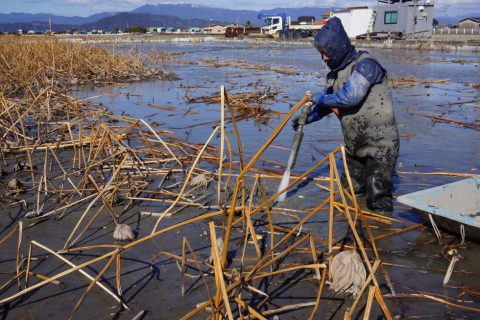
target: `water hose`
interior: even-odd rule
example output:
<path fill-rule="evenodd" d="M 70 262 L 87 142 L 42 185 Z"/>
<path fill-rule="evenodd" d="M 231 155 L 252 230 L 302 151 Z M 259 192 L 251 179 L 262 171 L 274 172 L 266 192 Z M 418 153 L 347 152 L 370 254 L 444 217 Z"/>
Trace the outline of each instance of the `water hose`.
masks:
<path fill-rule="evenodd" d="M 308 104 L 302 107 L 301 113 L 298 119 L 298 124 L 294 136 L 291 149 L 291 152 L 288 160 L 287 167 L 284 173 L 280 184 L 278 188 L 278 193 L 284 191 L 277 199 L 279 203 L 285 201 L 287 194 L 286 190 L 283 190 L 288 186 L 290 177 L 291 170 L 295 165 L 298 155 L 303 137 L 303 128 L 307 123 L 307 119 L 311 112 L 311 105 Z"/>

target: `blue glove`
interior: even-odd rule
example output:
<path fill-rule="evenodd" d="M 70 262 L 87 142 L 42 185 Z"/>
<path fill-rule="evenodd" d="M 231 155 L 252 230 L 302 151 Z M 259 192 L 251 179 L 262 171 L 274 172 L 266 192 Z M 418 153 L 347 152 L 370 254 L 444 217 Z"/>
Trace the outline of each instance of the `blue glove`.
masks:
<path fill-rule="evenodd" d="M 325 107 L 320 104 L 316 104 L 312 109 L 307 119 L 307 124 L 309 124 L 320 120 L 324 117 L 328 115 L 332 112 L 331 108 Z M 321 100 L 324 96 L 323 96 L 319 99 Z"/>
<path fill-rule="evenodd" d="M 332 112 L 330 108 L 324 108 L 320 107 L 316 104 L 311 110 L 311 111 L 308 117 L 307 116 L 306 124 L 309 124 L 318 121 L 324 117 Z M 296 116 L 296 117 L 292 119 L 292 128 L 295 132 L 298 128 L 299 123 L 298 125 L 299 117 L 301 116 Z"/>

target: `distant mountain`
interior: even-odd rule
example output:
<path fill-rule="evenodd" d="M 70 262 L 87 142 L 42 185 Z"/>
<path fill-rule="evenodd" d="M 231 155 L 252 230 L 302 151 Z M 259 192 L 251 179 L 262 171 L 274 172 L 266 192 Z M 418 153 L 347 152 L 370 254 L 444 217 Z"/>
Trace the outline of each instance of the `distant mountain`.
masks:
<path fill-rule="evenodd" d="M 46 31 L 50 29 L 49 22 L 40 21 L 32 22 L 8 23 L 0 23 L 0 32 L 14 32 L 22 29 L 25 33 L 31 30 L 41 32 Z M 59 31 L 65 31 L 74 28 L 79 28 L 75 25 L 52 24 L 52 31 L 58 32 Z"/>
<path fill-rule="evenodd" d="M 124 30 L 127 26 L 131 27 L 136 26 L 146 27 L 153 26 L 160 27 L 164 26 L 185 29 L 192 27 L 204 27 L 212 23 L 220 23 L 217 21 L 212 21 L 204 19 L 182 19 L 174 16 L 139 13 L 134 13 L 125 12 L 102 18 L 96 21 L 79 25 L 67 24 L 52 24 L 52 31 L 65 31 L 69 29 L 73 29 L 83 31 L 89 31 L 94 29 L 108 31 Z M 25 32 L 30 30 L 37 31 L 42 31 L 49 30 L 49 22 L 35 21 L 37 22 L 4 23 L 0 23 L 0 31 L 7 32 L 13 32 L 21 29 Z"/>
<path fill-rule="evenodd" d="M 102 18 L 114 15 L 116 13 L 111 13 L 105 12 L 94 14 L 90 16 L 86 17 L 73 16 L 71 17 L 61 16 L 44 13 L 33 14 L 27 13 L 18 13 L 15 12 L 7 14 L 0 13 L 0 24 L 15 23 L 48 22 L 50 17 L 53 24 L 59 24 L 78 25 L 93 22 Z"/>
<path fill-rule="evenodd" d="M 466 18 L 472 17 L 473 16 L 470 14 L 468 15 L 462 15 L 453 17 L 449 16 L 446 16 L 436 17 L 437 21 L 442 25 L 447 25 L 449 24 L 454 25 L 458 25 L 460 21 Z M 474 16 L 476 16 L 477 15 L 472 15 Z"/>
<path fill-rule="evenodd" d="M 245 23 L 249 21 L 254 25 L 259 25 L 263 22 L 257 19 L 258 13 L 284 13 L 294 21 L 300 16 L 315 16 L 318 20 L 323 13 L 336 9 L 332 7 L 273 8 L 268 10 L 255 11 L 251 10 L 236 10 L 210 7 L 201 5 L 185 4 L 165 4 L 151 5 L 147 4 L 127 13 L 114 13 L 104 12 L 85 17 L 74 16 L 70 17 L 41 13 L 35 14 L 14 12 L 8 14 L 0 13 L 0 26 L 6 31 L 12 31 L 19 28 L 29 30 L 48 29 L 48 22 L 50 17 L 53 25 L 52 30 L 64 30 L 71 26 L 77 26 L 77 29 L 87 30 L 92 28 L 107 30 L 124 29 L 126 25 L 151 26 L 169 26 L 181 28 L 186 28 L 190 26 L 204 26 L 213 22 L 226 24 L 233 22 Z M 454 17 L 444 16 L 436 18 L 440 24 L 457 24 L 468 15 Z"/>
<path fill-rule="evenodd" d="M 194 19 L 182 19 L 178 17 L 169 15 L 160 15 L 148 13 L 137 13 L 124 12 L 95 21 L 91 23 L 80 25 L 79 28 L 83 30 L 99 29 L 107 31 L 113 31 L 117 29 L 124 30 L 127 26 L 131 27 L 136 26 L 146 27 L 150 26 L 183 28 L 198 27 L 203 27 L 209 25 L 211 22 L 210 20 L 193 18 Z M 217 23 L 219 22 L 213 21 L 211 23 Z"/>
<path fill-rule="evenodd" d="M 85 20 L 79 23 L 74 23 L 77 24 L 81 24 L 90 23 L 98 20 L 104 18 L 112 16 L 118 13 L 119 12 L 100 12 L 102 13 L 97 13 L 89 16 L 85 18 L 80 18 Z"/>
<path fill-rule="evenodd" d="M 313 15 L 318 19 L 322 13 L 333 10 L 331 7 L 323 8 L 312 7 L 296 8 L 276 8 L 268 10 L 257 11 L 249 10 L 235 10 L 209 7 L 205 6 L 189 4 L 159 4 L 157 5 L 144 5 L 130 12 L 135 13 L 147 13 L 163 15 L 169 15 L 176 16 L 183 19 L 199 18 L 201 19 L 223 21 L 224 23 L 235 22 L 246 23 L 244 22 L 249 21 L 253 24 L 260 24 L 257 18 L 258 13 L 277 13 L 284 12 L 287 16 L 291 16 L 292 20 L 296 20 L 298 16 Z"/>
<path fill-rule="evenodd" d="M 150 5 L 146 4 L 130 12 L 135 13 L 148 13 L 160 15 L 167 15 L 176 16 L 183 19 L 189 19 L 196 18 L 208 20 L 212 19 L 213 20 L 223 21 L 225 23 L 236 22 L 238 18 L 238 22 L 245 22 L 249 20 L 253 23 L 256 20 L 257 12 L 248 10 L 234 10 L 219 8 L 214 8 L 205 6 L 189 4 L 166 4 Z"/>
<path fill-rule="evenodd" d="M 283 13 L 291 17 L 292 21 L 297 20 L 299 16 L 309 16 L 314 15 L 318 20 L 323 12 L 332 11 L 332 7 L 324 8 L 307 7 L 299 8 L 274 8 L 270 10 L 255 11 L 251 10 L 235 10 L 188 4 L 159 4 L 157 5 L 144 5 L 130 12 L 124 12 L 116 14 L 106 12 L 92 15 L 88 17 L 65 17 L 42 13 L 36 14 L 20 13 L 0 14 L 0 26 L 6 31 L 13 31 L 18 29 L 38 31 L 48 29 L 48 22 L 50 17 L 52 22 L 52 29 L 56 31 L 65 30 L 74 25 L 76 29 L 83 30 L 101 29 L 107 31 L 113 31 L 117 29 L 124 29 L 128 26 L 162 26 L 179 28 L 200 27 L 215 23 L 225 24 L 233 22 L 245 23 L 249 21 L 254 25 L 260 25 L 264 23 L 256 18 L 259 13 Z"/>

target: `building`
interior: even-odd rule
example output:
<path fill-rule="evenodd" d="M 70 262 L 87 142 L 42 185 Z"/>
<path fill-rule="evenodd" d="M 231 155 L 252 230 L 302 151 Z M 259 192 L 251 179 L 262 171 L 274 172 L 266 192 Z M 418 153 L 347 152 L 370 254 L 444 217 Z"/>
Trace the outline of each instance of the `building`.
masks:
<path fill-rule="evenodd" d="M 206 33 L 213 34 L 225 34 L 225 27 L 224 27 L 220 25 L 211 25 L 213 26 L 208 26 L 204 28 L 204 32 Z"/>
<path fill-rule="evenodd" d="M 315 16 L 299 16 L 296 24 L 304 25 L 307 24 L 313 24 L 316 19 L 315 20 Z"/>
<path fill-rule="evenodd" d="M 193 27 L 189 29 L 188 32 L 192 34 L 201 33 L 203 32 L 203 29 L 198 27 Z"/>
<path fill-rule="evenodd" d="M 427 38 L 431 36 L 433 27 L 433 15 L 434 5 L 433 0 L 378 0 L 377 5 L 373 13 L 371 27 L 369 28 L 373 33 L 380 34 L 395 34 L 410 38 Z"/>
<path fill-rule="evenodd" d="M 163 33 L 167 32 L 167 28 L 165 27 L 148 27 L 147 29 L 147 33 Z"/>
<path fill-rule="evenodd" d="M 472 18 L 467 18 L 460 21 L 459 26 L 460 29 L 480 29 L 480 17 L 470 17 Z"/>
<path fill-rule="evenodd" d="M 237 23 L 231 23 L 229 24 L 228 24 L 224 27 L 227 28 L 238 28 L 243 27 L 243 26 Z"/>
<path fill-rule="evenodd" d="M 181 31 L 181 29 L 176 28 L 172 27 L 168 27 L 166 30 L 166 33 L 180 33 Z"/>
<path fill-rule="evenodd" d="M 373 13 L 373 9 L 369 9 L 368 7 L 351 7 L 346 9 L 338 10 L 333 11 L 330 15 L 330 17 L 336 17 L 340 19 L 348 36 L 351 38 L 354 38 L 360 35 L 366 34 L 370 30 L 368 30 Z"/>
<path fill-rule="evenodd" d="M 333 12 L 331 11 L 327 11 L 329 12 L 326 12 L 321 15 L 321 19 L 314 22 L 314 24 L 322 25 L 326 24 L 326 23 L 331 16 L 333 15 Z"/>

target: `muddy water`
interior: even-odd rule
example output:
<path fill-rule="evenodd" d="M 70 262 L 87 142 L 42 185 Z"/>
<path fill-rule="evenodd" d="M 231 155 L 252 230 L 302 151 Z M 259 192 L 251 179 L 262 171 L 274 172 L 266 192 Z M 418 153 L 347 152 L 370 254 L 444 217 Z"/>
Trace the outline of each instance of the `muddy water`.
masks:
<path fill-rule="evenodd" d="M 327 70 L 316 51 L 306 46 L 226 42 L 228 43 L 142 45 L 144 49 L 155 48 L 181 53 L 178 59 L 183 62 L 173 68 L 182 80 L 170 82 L 154 81 L 95 88 L 84 88 L 74 93 L 80 97 L 100 96 L 93 100 L 108 106 L 113 112 L 131 115 L 161 124 L 161 128 L 173 131 L 176 136 L 194 143 L 203 143 L 212 131 L 212 125 L 201 124 L 219 120 L 218 105 L 186 104 L 186 96 L 196 97 L 218 93 L 220 85 L 224 84 L 230 94 L 258 89 L 278 92 L 278 101 L 272 102 L 269 108 L 285 113 L 308 91 L 321 90 Z M 443 172 L 478 173 L 480 166 L 480 135 L 477 131 L 452 124 L 436 123 L 415 114 L 429 114 L 462 121 L 478 122 L 480 92 L 464 83 L 480 83 L 480 55 L 381 50 L 369 50 L 387 70 L 391 78 L 410 76 L 423 80 L 449 80 L 443 84 L 418 85 L 392 89 L 396 115 L 401 135 L 401 150 L 395 180 L 395 195 L 400 195 L 461 179 L 454 177 L 412 174 L 407 172 Z M 181 238 L 186 236 L 203 259 L 209 255 L 208 225 L 203 223 L 193 227 L 184 228 L 141 246 L 125 255 L 127 262 L 122 270 L 125 297 L 134 312 L 118 312 L 113 300 L 98 289 L 94 289 L 77 313 L 77 319 L 92 316 L 99 319 L 115 318 L 130 319 L 141 310 L 147 310 L 147 319 L 176 319 L 193 309 L 195 304 L 208 298 L 198 279 L 187 278 L 187 295 L 181 296 L 181 277 L 175 262 L 157 253 L 163 250 L 181 254 Z M 440 246 L 429 230 L 424 228 L 377 242 L 381 259 L 390 265 L 386 266 L 397 293 L 432 293 L 452 297 L 452 301 L 480 308 L 480 296 L 465 291 L 480 289 L 480 245 L 471 243 L 459 250 L 463 258 L 457 265 L 448 287 L 442 287 L 443 276 L 449 262 L 443 255 L 446 244 L 459 244 L 459 238 L 446 237 Z M 53 317 L 66 318 L 88 283 L 78 275 L 64 278 L 64 287 L 47 286 L 26 299 L 15 301 L 4 314 L 8 319 L 25 318 L 44 319 Z M 305 128 L 305 137 L 295 171 L 304 172 L 341 143 L 341 131 L 338 119 L 329 117 Z M 309 274 L 281 277 L 270 283 L 262 284 L 261 289 L 272 293 L 273 301 L 268 307 L 272 309 L 288 304 L 315 300 L 317 285 Z M 401 299 L 388 301 L 394 314 L 406 319 L 480 319 L 478 313 L 433 303 L 428 300 Z M 28 239 L 36 239 L 54 248 L 60 248 L 66 233 L 59 230 L 75 223 L 75 215 L 71 214 L 60 222 L 47 221 L 27 230 Z M 245 153 L 254 154 L 282 118 L 274 116 L 268 126 L 258 126 L 251 120 L 240 121 L 239 126 Z M 283 206 L 299 209 L 309 208 L 319 203 L 326 196 L 311 182 L 292 192 Z M 244 60 L 251 64 L 261 64 L 297 70 L 299 75 L 286 75 L 271 71 L 242 69 L 233 67 L 215 68 L 205 66 L 202 59 Z M 324 303 L 317 313 L 317 319 L 342 319 L 346 307 L 351 304 L 350 298 L 335 296 L 327 289 L 323 295 Z M 400 221 L 390 226 L 375 225 L 374 234 L 380 234 L 422 222 L 414 211 L 397 205 L 392 216 Z M 137 215 L 141 211 L 161 212 L 162 206 L 139 205 L 127 219 L 139 237 L 150 233 L 153 218 Z M 108 228 L 97 228 L 109 220 L 100 221 L 83 244 L 111 242 Z M 321 212 L 304 230 L 324 238 L 327 212 Z M 36 273 L 52 274 L 66 268 L 50 257 L 37 266 Z M 269 147 L 264 157 L 286 163 L 289 151 Z M 290 147 L 292 132 L 288 126 L 274 142 L 275 146 Z M 311 309 L 302 309 L 280 315 L 280 319 L 306 319 Z M 165 226 L 172 225 L 201 212 L 187 211 L 163 222 Z M 292 227 L 296 219 L 279 214 L 275 222 Z M 278 180 L 266 180 L 267 192 L 274 193 Z M 169 111 L 153 108 L 149 104 L 175 106 L 177 110 Z M 337 241 L 345 235 L 341 225 L 336 226 Z M 90 257 L 86 254 L 76 256 L 77 264 Z M 15 256 L 9 253 L 1 258 L 11 263 Z M 326 175 L 326 169 L 315 170 L 313 176 Z M 106 276 L 114 287 L 114 270 Z M 382 314 L 376 305 L 372 314 L 376 317 Z M 294 255 L 289 262 L 306 258 Z M 234 232 L 233 238 L 237 240 L 242 236 Z M 229 254 L 235 260 L 236 249 Z M 99 264 L 93 267 L 98 271 L 103 266 Z M 265 162 L 264 167 L 277 168 Z M 253 257 L 251 247 L 247 255 Z M 264 242 L 270 241 L 265 233 Z M 227 131 L 233 131 L 229 124 Z"/>

